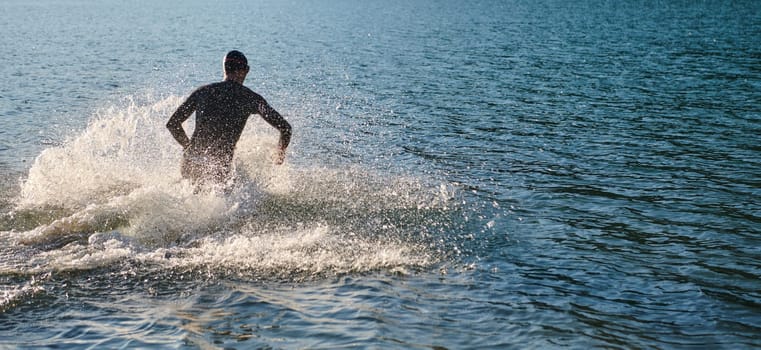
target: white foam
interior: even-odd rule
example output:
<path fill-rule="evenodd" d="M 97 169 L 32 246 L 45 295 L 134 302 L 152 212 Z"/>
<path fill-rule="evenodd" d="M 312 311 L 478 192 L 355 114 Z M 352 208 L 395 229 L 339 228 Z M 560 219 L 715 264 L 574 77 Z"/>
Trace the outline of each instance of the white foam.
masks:
<path fill-rule="evenodd" d="M 219 193 L 214 191 L 195 193 L 194 187 L 184 181 L 178 183 L 140 187 L 125 195 L 121 195 L 111 198 L 105 203 L 93 203 L 70 215 L 55 220 L 49 224 L 41 225 L 29 231 L 12 233 L 18 242 L 24 244 L 43 244 L 73 235 L 98 233 L 117 229 L 124 234 L 146 245 L 161 246 L 177 241 L 184 235 L 193 233 L 218 224 L 238 208 L 238 205 L 229 203 L 227 199 Z"/>
<path fill-rule="evenodd" d="M 246 232 L 226 237 L 204 239 L 198 247 L 189 249 L 186 257 L 177 259 L 172 263 L 178 266 L 191 268 L 210 267 L 217 271 L 221 270 L 230 271 L 248 276 L 279 277 L 288 277 L 297 276 L 301 278 L 323 274 L 336 274 L 354 272 L 362 272 L 384 268 L 406 266 L 426 266 L 436 260 L 415 244 L 386 240 L 382 237 L 372 239 L 344 234 L 327 225 L 318 225 L 261 234 Z"/>

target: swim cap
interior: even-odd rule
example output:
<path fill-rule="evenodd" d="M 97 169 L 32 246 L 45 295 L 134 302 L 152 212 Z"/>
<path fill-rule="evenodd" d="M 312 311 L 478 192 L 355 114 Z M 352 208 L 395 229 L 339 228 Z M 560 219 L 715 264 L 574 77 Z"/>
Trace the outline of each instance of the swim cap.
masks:
<path fill-rule="evenodd" d="M 232 50 L 225 55 L 224 62 L 224 66 L 225 72 L 229 72 L 248 69 L 248 65 L 247 60 L 244 54 L 236 50 Z"/>

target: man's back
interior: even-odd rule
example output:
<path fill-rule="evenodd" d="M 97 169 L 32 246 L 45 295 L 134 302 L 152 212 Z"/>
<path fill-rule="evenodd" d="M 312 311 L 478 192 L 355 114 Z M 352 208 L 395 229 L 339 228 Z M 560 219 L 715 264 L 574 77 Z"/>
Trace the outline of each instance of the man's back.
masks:
<path fill-rule="evenodd" d="M 224 159 L 231 158 L 236 144 L 241 135 L 249 116 L 258 112 L 258 106 L 266 103 L 262 97 L 241 84 L 230 81 L 225 81 L 207 85 L 198 89 L 188 98 L 195 106 L 196 115 L 195 128 L 190 144 L 186 151 L 189 156 L 207 156 Z"/>

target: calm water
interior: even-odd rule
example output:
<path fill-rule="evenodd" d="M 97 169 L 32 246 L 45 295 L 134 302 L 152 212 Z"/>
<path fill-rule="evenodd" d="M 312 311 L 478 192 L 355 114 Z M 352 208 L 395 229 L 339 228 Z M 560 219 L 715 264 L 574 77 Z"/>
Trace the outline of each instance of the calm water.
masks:
<path fill-rule="evenodd" d="M 761 5 L 753 1 L 662 2 L 656 1 L 382 1 L 282 1 L 162 2 L 164 1 L 0 1 L 0 77 L 0 348 L 178 348 L 189 349 L 316 348 L 519 348 L 691 348 L 722 349 L 761 348 Z M 163 126 L 171 113 L 195 86 L 221 79 L 221 57 L 233 47 L 248 54 L 252 69 L 246 84 L 267 98 L 295 126 L 294 140 L 284 167 L 273 166 L 269 157 L 278 137 L 272 128 L 253 117 L 237 149 L 237 185 L 227 193 L 196 193 L 179 179 L 180 150 Z"/>

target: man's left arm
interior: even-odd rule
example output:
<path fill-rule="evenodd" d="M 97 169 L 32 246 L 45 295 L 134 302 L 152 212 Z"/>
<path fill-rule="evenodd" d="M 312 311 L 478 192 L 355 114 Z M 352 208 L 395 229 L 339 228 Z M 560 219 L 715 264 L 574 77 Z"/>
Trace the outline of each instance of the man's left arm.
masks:
<path fill-rule="evenodd" d="M 290 124 L 275 110 L 265 101 L 263 99 L 259 102 L 258 109 L 258 114 L 260 114 L 265 121 L 280 131 L 280 137 L 278 147 L 277 164 L 282 164 L 285 156 L 285 151 L 290 142 L 292 134 L 292 128 Z"/>

